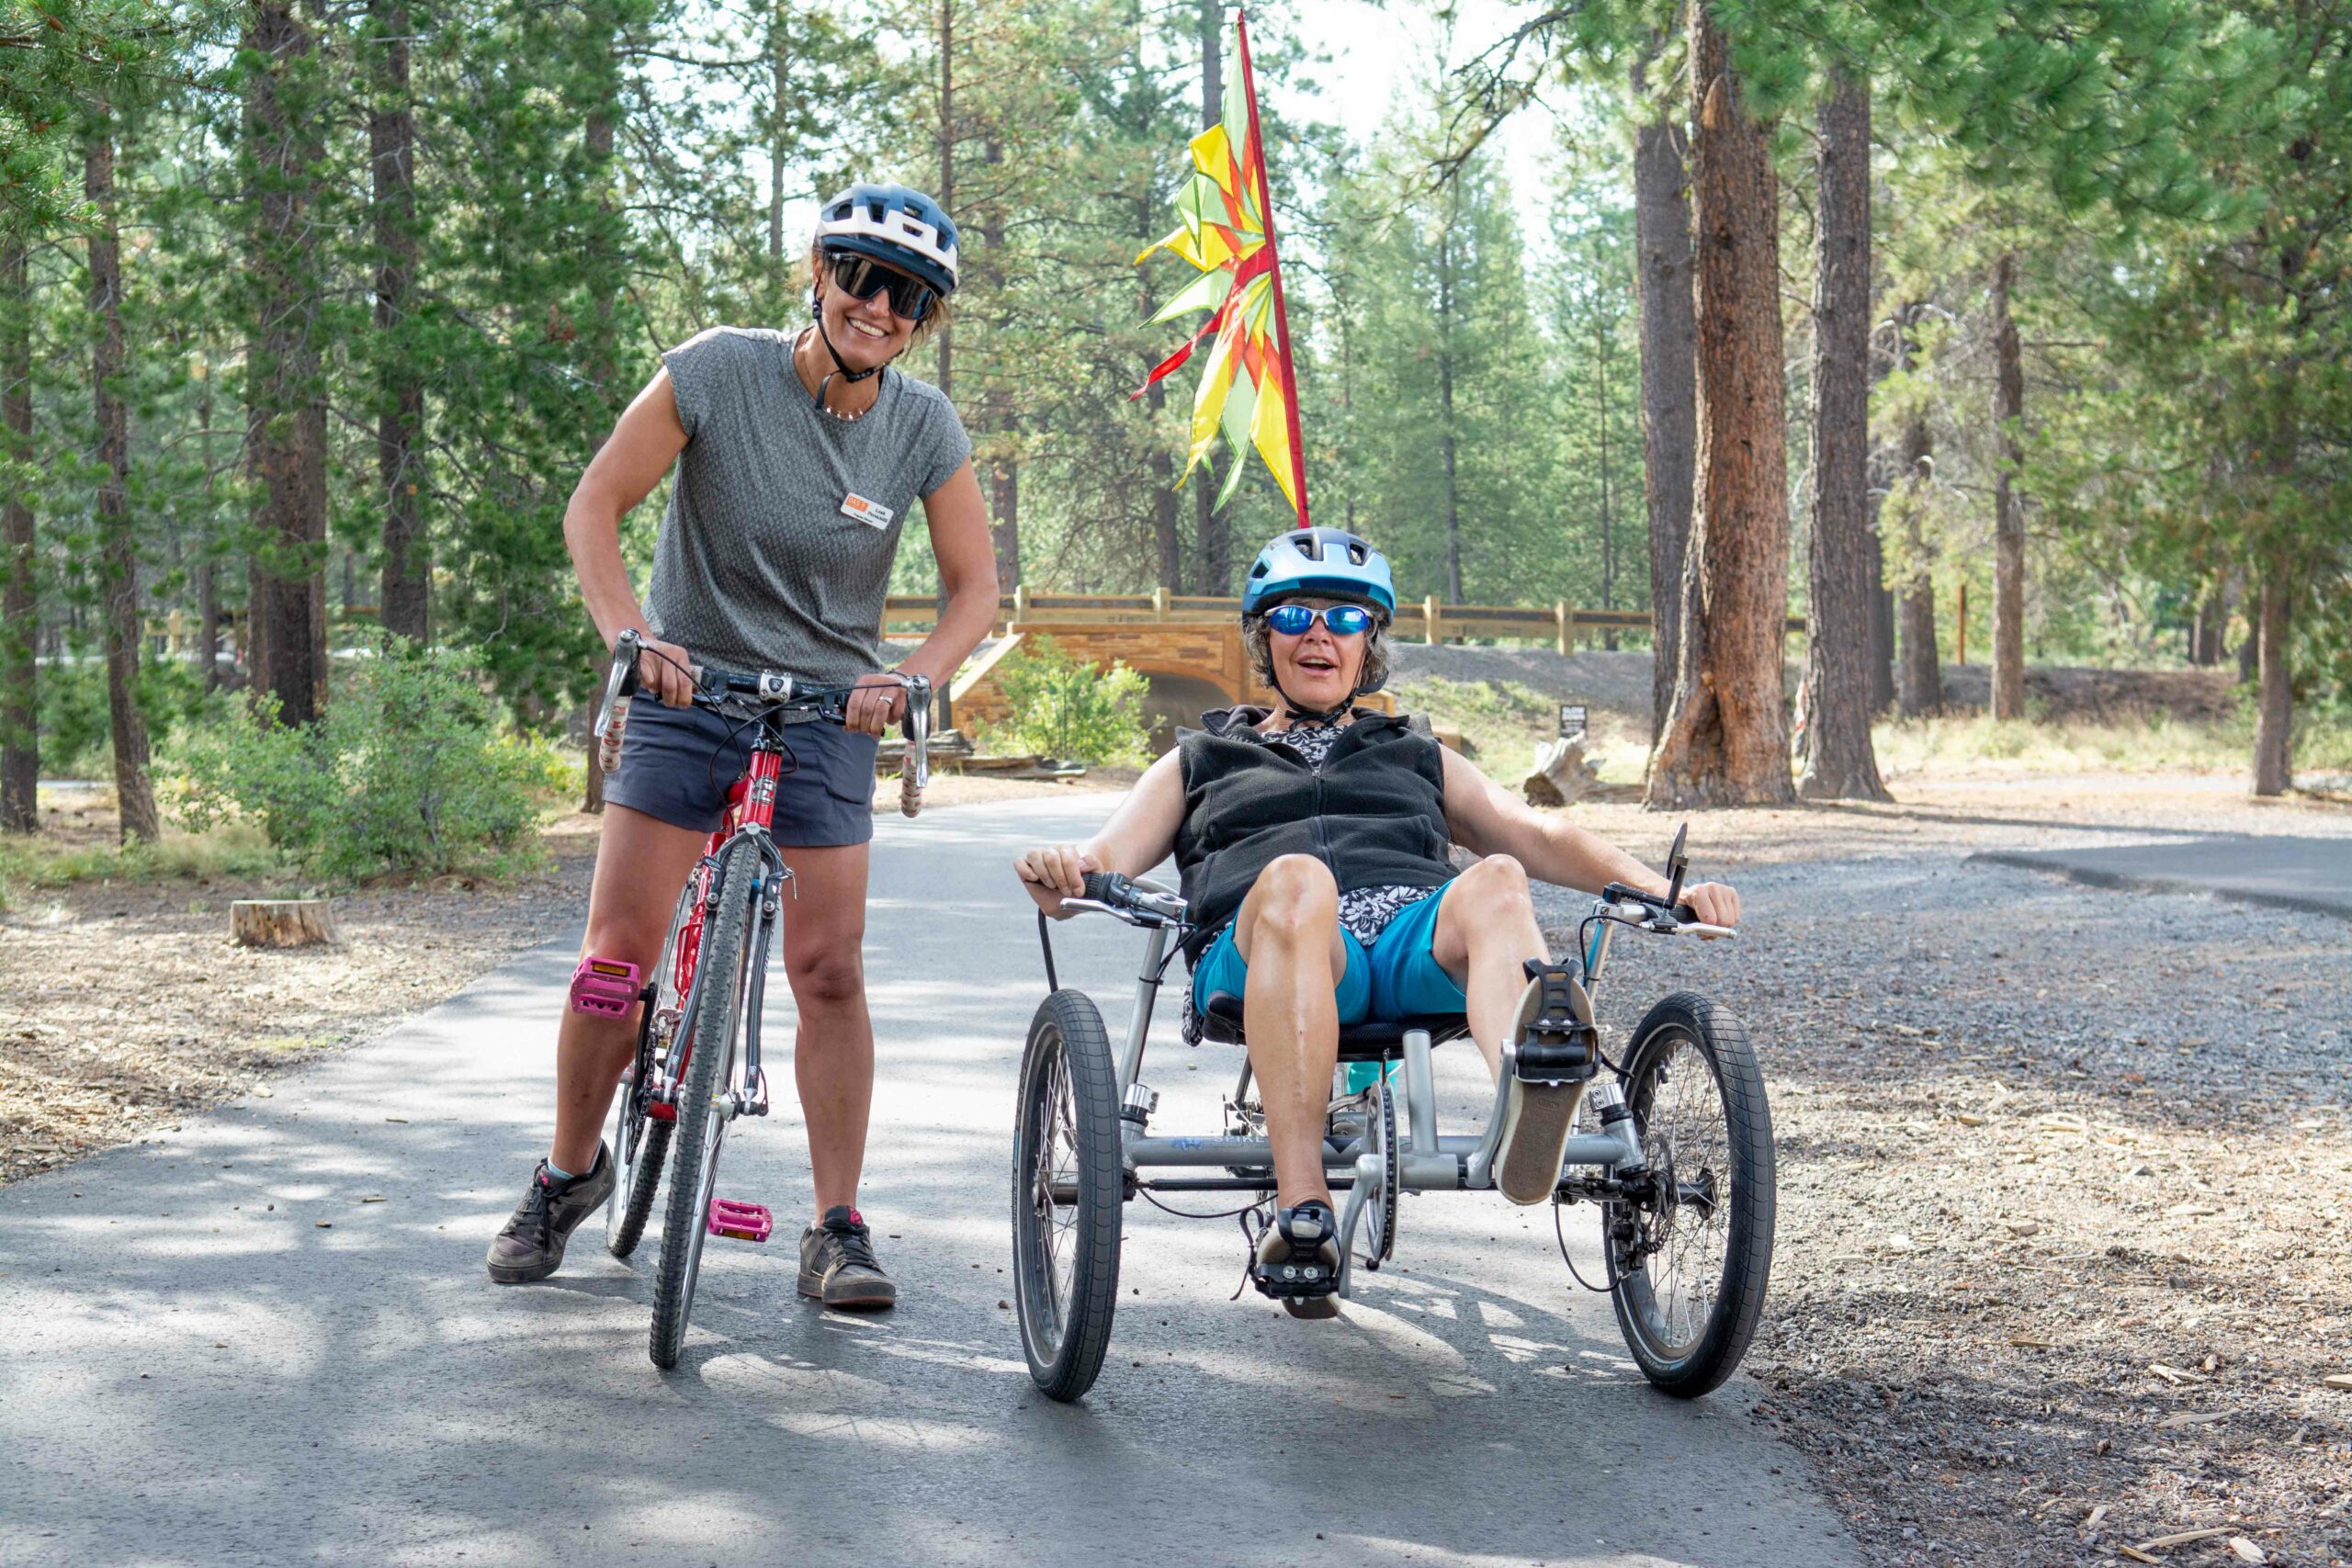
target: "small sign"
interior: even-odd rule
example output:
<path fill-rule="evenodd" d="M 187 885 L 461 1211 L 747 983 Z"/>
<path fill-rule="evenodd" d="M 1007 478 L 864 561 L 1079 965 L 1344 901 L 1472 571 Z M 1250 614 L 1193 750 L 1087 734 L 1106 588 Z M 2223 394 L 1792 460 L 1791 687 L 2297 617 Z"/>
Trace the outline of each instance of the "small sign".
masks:
<path fill-rule="evenodd" d="M 1558 709 L 1558 737 L 1563 739 L 1580 739 L 1586 734 L 1588 724 L 1588 708 L 1586 705 L 1560 704 Z"/>

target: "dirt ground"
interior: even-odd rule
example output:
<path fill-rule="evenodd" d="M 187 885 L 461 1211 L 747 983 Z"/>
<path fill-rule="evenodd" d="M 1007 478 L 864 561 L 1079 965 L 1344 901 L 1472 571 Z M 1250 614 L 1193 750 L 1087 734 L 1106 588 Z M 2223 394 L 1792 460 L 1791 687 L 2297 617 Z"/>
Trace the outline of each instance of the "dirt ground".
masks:
<path fill-rule="evenodd" d="M 2157 830 L 2352 835 L 2352 810 L 2314 802 L 2254 806 L 2233 776 L 1898 782 L 1896 804 L 1711 813 L 1691 819 L 1694 873 L 1741 886 L 1750 929 L 1736 945 L 1621 942 L 1603 1014 L 1620 1031 L 1663 988 L 1696 984 L 1739 1009 L 1763 1053 L 1780 1155 L 1780 1227 L 1768 1313 L 1747 1365 L 1767 1392 L 1756 1416 L 1803 1451 L 1876 1563 L 2352 1563 L 2352 927 L 2333 919 L 2178 896 L 2102 892 L 1965 857 Z M 547 869 L 503 888 L 447 882 L 340 896 L 338 948 L 251 953 L 227 942 L 227 901 L 275 888 L 221 880 L 79 885 L 0 916 L 0 1182 L 56 1166 L 249 1091 L 312 1054 L 368 1037 L 580 919 L 595 821 L 573 817 L 549 829 Z M 1618 800 L 1574 807 L 1577 820 L 1655 861 L 1675 820 Z M 1101 773 L 1071 785 L 943 776 L 931 805 L 1120 785 Z M 1546 923 L 1564 948 L 1579 904 L 1547 892 Z"/>
<path fill-rule="evenodd" d="M 1728 1001 L 1747 1019 L 1764 1061 L 1779 1150 L 1780 1228 L 1765 1321 L 1747 1365 L 1768 1391 L 1757 1415 L 1805 1451 L 1874 1563 L 1930 1564 L 2118 1562 L 2345 1564 L 2352 1553 L 2352 929 L 2340 920 L 2183 896 L 2107 892 L 1964 858 L 1975 849 L 2043 847 L 2161 829 L 2352 834 L 2352 812 L 2319 805 L 2253 806 L 2233 780 L 2117 779 L 1898 788 L 1901 805 L 1710 814 L 1692 819 L 1693 871 L 1742 887 L 1747 938 L 1716 948 L 1622 942 L 1602 1010 L 1623 1030 L 1659 991 L 1687 983 Z M 1600 806 L 1580 819 L 1655 857 L 1671 822 L 1630 807 Z M 1564 949 L 1581 902 L 1547 894 L 1547 928 Z"/>
<path fill-rule="evenodd" d="M 339 944 L 278 953 L 241 948 L 229 942 L 229 904 L 236 898 L 286 897 L 284 879 L 223 877 L 85 882 L 30 898 L 0 917 L 0 1184 L 168 1126 L 179 1115 L 247 1093 L 268 1094 L 268 1078 L 319 1052 L 364 1040 L 457 992 L 516 952 L 576 929 L 583 914 L 599 818 L 573 815 L 545 830 L 545 868 L 503 886 L 458 878 L 345 892 L 334 898 Z M 1041 793 L 1125 787 L 1134 772 L 1102 768 L 1069 784 L 941 773 L 933 778 L 925 810 Z M 73 798 L 49 818 L 49 834 L 67 842 L 112 840 L 113 811 L 104 797 Z M 886 782 L 876 799 L 895 810 L 896 788 Z"/>

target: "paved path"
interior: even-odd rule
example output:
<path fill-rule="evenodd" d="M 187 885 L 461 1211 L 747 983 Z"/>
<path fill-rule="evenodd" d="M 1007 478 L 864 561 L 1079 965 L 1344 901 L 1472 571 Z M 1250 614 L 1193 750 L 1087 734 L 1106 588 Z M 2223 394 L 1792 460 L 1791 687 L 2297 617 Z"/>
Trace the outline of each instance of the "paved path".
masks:
<path fill-rule="evenodd" d="M 2175 892 L 2203 892 L 2235 900 L 2352 918 L 2352 838 L 2227 835 L 2199 838 L 2177 838 L 2140 844 L 2025 852 L 1984 852 L 1972 859 L 2055 873 L 2089 885 Z"/>
<path fill-rule="evenodd" d="M 868 953 L 883 1057 L 866 1208 L 907 1303 L 881 1319 L 825 1314 L 796 1298 L 788 1247 L 712 1244 L 684 1360 L 666 1376 L 646 1359 L 651 1242 L 632 1267 L 605 1256 L 594 1221 L 556 1280 L 520 1289 L 489 1284 L 481 1255 L 544 1145 L 549 1038 L 570 957 L 543 948 L 394 1032 L 177 1132 L 0 1190 L 0 1564 L 1088 1563 L 1818 1564 L 1853 1562 L 1851 1545 L 1750 1411 L 1747 1384 L 1687 1405 L 1649 1392 L 1627 1361 L 1604 1301 L 1569 1285 L 1544 1218 L 1482 1195 L 1408 1200 L 1399 1260 L 1337 1325 L 1295 1324 L 1255 1296 L 1227 1303 L 1242 1258 L 1236 1227 L 1132 1211 L 1113 1356 L 1086 1404 L 1054 1406 L 1028 1383 L 1007 1300 L 1009 1125 L 1019 1040 L 1044 987 L 1025 908 L 1004 867 L 1012 845 L 1091 826 L 1102 801 L 972 807 L 882 829 Z M 786 1227 L 806 1201 L 805 1152 L 782 1069 L 777 1116 L 729 1140 L 725 1187 L 774 1203 Z M 1164 1091 L 1162 1127 L 1212 1126 L 1237 1059 L 1228 1047 L 1187 1051 L 1163 1025 L 1145 1075 Z M 1097 992 L 1118 1027 L 1133 962 L 1125 928 L 1089 919 L 1060 927 L 1063 976 Z M 1475 1056 L 1439 1053 L 1449 1116 L 1486 1101 Z M 1588 1211 L 1575 1228 L 1587 1277 L 1599 1271 Z M 789 1003 L 776 986 L 770 1040 L 789 1043 Z"/>

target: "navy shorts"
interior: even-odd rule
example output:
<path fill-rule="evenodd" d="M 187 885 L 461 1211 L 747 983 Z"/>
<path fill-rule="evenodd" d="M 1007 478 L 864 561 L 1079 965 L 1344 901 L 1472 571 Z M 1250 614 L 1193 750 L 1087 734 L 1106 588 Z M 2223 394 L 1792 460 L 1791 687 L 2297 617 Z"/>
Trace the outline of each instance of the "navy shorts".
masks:
<path fill-rule="evenodd" d="M 747 768 L 754 727 L 696 708 L 671 708 L 650 696 L 639 695 L 628 711 L 619 767 L 605 782 L 606 801 L 698 832 L 717 831 L 722 822 L 729 790 Z M 830 722 L 815 721 L 785 727 L 788 747 L 777 789 L 772 838 L 784 847 L 840 847 L 870 842 L 877 737 L 850 732 Z"/>

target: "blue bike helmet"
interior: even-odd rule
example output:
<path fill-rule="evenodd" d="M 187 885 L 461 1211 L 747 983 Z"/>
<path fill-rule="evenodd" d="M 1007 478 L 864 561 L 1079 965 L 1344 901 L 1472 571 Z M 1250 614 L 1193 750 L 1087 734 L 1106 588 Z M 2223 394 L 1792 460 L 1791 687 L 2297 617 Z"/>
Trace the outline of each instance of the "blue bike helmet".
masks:
<path fill-rule="evenodd" d="M 1396 604 L 1392 575 L 1387 559 L 1360 537 L 1337 528 L 1317 526 L 1287 532 L 1269 543 L 1257 556 L 1248 574 L 1240 608 L 1244 616 L 1255 615 L 1283 599 L 1302 596 L 1322 596 L 1361 603 L 1377 610 L 1384 622 L 1394 617 Z"/>
<path fill-rule="evenodd" d="M 907 186 L 857 181 L 821 207 L 816 234 L 818 247 L 827 253 L 851 252 L 893 265 L 925 282 L 944 297 L 952 294 L 958 285 L 958 231 L 938 202 Z"/>

